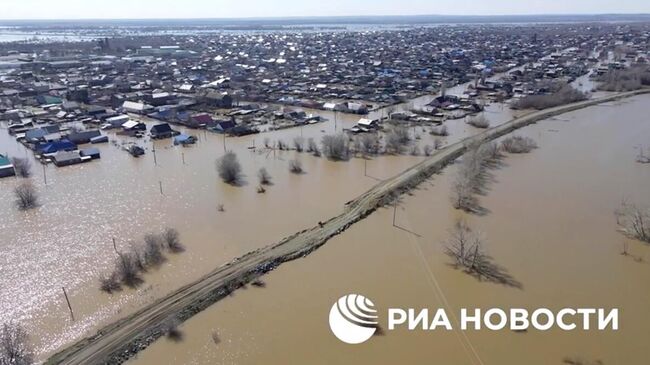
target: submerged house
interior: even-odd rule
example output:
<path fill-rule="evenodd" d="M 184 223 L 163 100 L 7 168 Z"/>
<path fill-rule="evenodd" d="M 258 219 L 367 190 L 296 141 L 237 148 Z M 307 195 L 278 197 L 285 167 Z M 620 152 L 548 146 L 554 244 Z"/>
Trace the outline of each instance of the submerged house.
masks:
<path fill-rule="evenodd" d="M 229 129 L 226 133 L 231 136 L 235 136 L 239 137 L 259 133 L 258 129 L 251 128 L 247 126 L 243 125 L 239 125 Z"/>
<path fill-rule="evenodd" d="M 28 130 L 25 133 L 25 138 L 26 142 L 31 143 L 36 143 L 50 141 L 60 139 L 59 130 L 60 132 L 59 126 L 55 125 L 48 125 L 50 126 L 45 126 Z"/>
<path fill-rule="evenodd" d="M 15 174 L 15 170 L 9 159 L 3 155 L 0 155 L 0 178 L 5 177 L 14 176 Z"/>
<path fill-rule="evenodd" d="M 83 162 L 79 151 L 57 151 L 52 157 L 54 164 L 58 167 L 67 166 L 77 164 Z"/>
<path fill-rule="evenodd" d="M 195 128 L 199 128 L 208 126 L 214 124 L 214 120 L 213 119 L 210 115 L 206 113 L 201 113 L 203 114 L 198 114 L 190 117 L 188 121 L 185 123 L 188 127 Z"/>
<path fill-rule="evenodd" d="M 61 141 L 56 141 L 40 144 L 36 148 L 36 152 L 43 154 L 52 154 L 56 153 L 60 151 L 73 151 L 77 149 L 77 145 L 67 140 L 59 140 Z"/>
<path fill-rule="evenodd" d="M 151 138 L 156 139 L 161 139 L 170 138 L 174 136 L 179 134 L 180 133 L 176 131 L 171 128 L 171 126 L 167 123 L 163 123 L 161 124 L 155 125 L 151 128 L 150 132 Z"/>
<path fill-rule="evenodd" d="M 92 130 L 88 131 L 84 131 L 80 132 L 72 133 L 67 136 L 67 139 L 76 144 L 86 144 L 91 142 L 93 138 L 95 138 L 101 136 L 101 134 L 99 130 Z"/>
<path fill-rule="evenodd" d="M 236 127 L 236 125 L 234 121 L 230 120 L 226 121 L 223 121 L 217 122 L 215 126 L 210 129 L 218 133 L 224 133 L 230 130 L 231 129 Z"/>
<path fill-rule="evenodd" d="M 127 115 L 120 115 L 112 117 L 106 119 L 106 124 L 101 128 L 103 129 L 118 128 L 122 127 L 122 125 L 130 120 L 130 117 Z"/>
<path fill-rule="evenodd" d="M 128 120 L 128 121 L 122 124 L 122 128 L 126 131 L 135 131 L 139 130 L 143 131 L 146 130 L 146 124 L 132 120 Z"/>

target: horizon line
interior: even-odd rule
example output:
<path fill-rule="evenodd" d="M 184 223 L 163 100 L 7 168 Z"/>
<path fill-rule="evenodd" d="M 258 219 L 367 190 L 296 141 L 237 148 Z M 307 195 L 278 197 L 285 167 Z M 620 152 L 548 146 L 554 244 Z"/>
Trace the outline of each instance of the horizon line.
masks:
<path fill-rule="evenodd" d="M 467 18 L 500 18 L 533 17 L 570 17 L 574 16 L 583 17 L 605 17 L 610 16 L 614 17 L 629 16 L 643 17 L 646 16 L 650 17 L 650 12 L 641 12 L 637 13 L 530 13 L 508 14 L 380 14 L 358 15 L 301 15 L 258 17 L 177 17 L 109 18 L 20 18 L 0 18 L 0 22 L 60 21 L 133 21 L 156 20 L 190 20 L 203 21 L 262 20 L 277 20 L 342 19 L 387 18 L 419 18 L 427 17 L 456 18 L 460 17 Z"/>

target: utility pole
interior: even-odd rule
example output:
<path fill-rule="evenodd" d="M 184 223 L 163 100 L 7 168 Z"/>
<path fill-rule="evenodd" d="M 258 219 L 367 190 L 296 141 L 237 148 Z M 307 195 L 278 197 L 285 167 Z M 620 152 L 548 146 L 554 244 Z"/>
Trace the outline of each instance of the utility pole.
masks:
<path fill-rule="evenodd" d="M 154 145 L 152 149 L 154 161 L 154 165 L 157 166 L 157 163 L 156 150 Z"/>
<path fill-rule="evenodd" d="M 223 135 L 223 139 L 224 153 L 228 152 L 227 151 L 226 144 L 226 134 L 224 131 Z"/>
<path fill-rule="evenodd" d="M 63 292 L 67 303 L 67 305 L 69 309 L 72 321 L 76 320 L 74 318 L 73 308 L 72 310 L 71 304 L 68 297 L 67 293 L 65 289 L 65 287 L 62 287 Z"/>
<path fill-rule="evenodd" d="M 396 199 L 394 204 L 393 221 L 392 223 L 395 228 L 396 226 L 396 220 L 397 204 L 397 198 L 394 199 Z"/>
<path fill-rule="evenodd" d="M 116 246 L 116 240 L 114 236 L 112 239 L 114 250 L 116 253 L 117 254 L 119 255 L 119 253 Z"/>
<path fill-rule="evenodd" d="M 182 162 L 184 166 L 185 164 L 185 156 L 183 151 L 182 156 Z"/>
<path fill-rule="evenodd" d="M 43 174 L 44 180 L 44 184 L 47 185 L 46 167 L 45 164 L 42 164 L 43 168 Z"/>
<path fill-rule="evenodd" d="M 163 192 L 162 183 L 163 182 L 159 181 L 160 194 L 164 196 Z"/>

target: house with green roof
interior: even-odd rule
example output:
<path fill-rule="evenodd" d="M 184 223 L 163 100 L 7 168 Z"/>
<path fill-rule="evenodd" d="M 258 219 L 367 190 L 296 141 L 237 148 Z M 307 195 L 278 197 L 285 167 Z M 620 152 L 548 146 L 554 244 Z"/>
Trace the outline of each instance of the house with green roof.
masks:
<path fill-rule="evenodd" d="M 12 165 L 10 160 L 5 156 L 0 154 L 0 178 L 5 177 L 14 176 L 15 174 L 15 170 L 13 165 Z"/>

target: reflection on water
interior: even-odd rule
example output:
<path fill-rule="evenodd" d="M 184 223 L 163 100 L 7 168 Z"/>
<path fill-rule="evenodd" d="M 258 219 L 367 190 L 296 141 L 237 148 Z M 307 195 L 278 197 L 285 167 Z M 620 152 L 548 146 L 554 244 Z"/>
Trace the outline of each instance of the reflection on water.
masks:
<path fill-rule="evenodd" d="M 397 212 L 397 224 L 419 235 L 392 228 L 393 209 L 382 209 L 356 224 L 308 257 L 285 265 L 264 277 L 266 288 L 250 288 L 238 291 L 180 326 L 186 337 L 182 343 L 159 340 L 133 360 L 133 364 L 259 364 L 410 363 L 479 364 L 511 364 L 562 364 L 566 356 L 606 364 L 646 364 L 648 359 L 647 340 L 650 324 L 646 309 L 650 306 L 650 248 L 637 242 L 630 242 L 630 253 L 641 262 L 619 254 L 624 237 L 617 232 L 613 213 L 623 197 L 644 204 L 650 204 L 648 189 L 650 169 L 634 162 L 637 144 L 647 144 L 650 128 L 645 113 L 648 95 L 569 113 L 528 127 L 518 132 L 536 139 L 541 147 L 530 154 L 506 157 L 506 166 L 494 172 L 497 181 L 481 202 L 491 213 L 481 217 L 467 217 L 470 224 L 486 236 L 488 253 L 524 286 L 520 289 L 482 282 L 449 267 L 443 244 L 454 221 L 464 215 L 451 208 L 448 195 L 455 168 L 450 167 L 403 200 Z M 381 314 L 389 307 L 444 307 L 456 313 L 462 307 L 538 308 L 587 307 L 621 308 L 620 330 L 590 333 L 557 331 L 520 333 L 483 331 L 461 334 L 454 331 L 389 331 L 364 344 L 352 346 L 339 342 L 329 331 L 326 317 L 332 302 L 347 293 L 360 293 L 372 299 Z M 215 346 L 212 334 L 217 332 L 221 341 Z"/>

